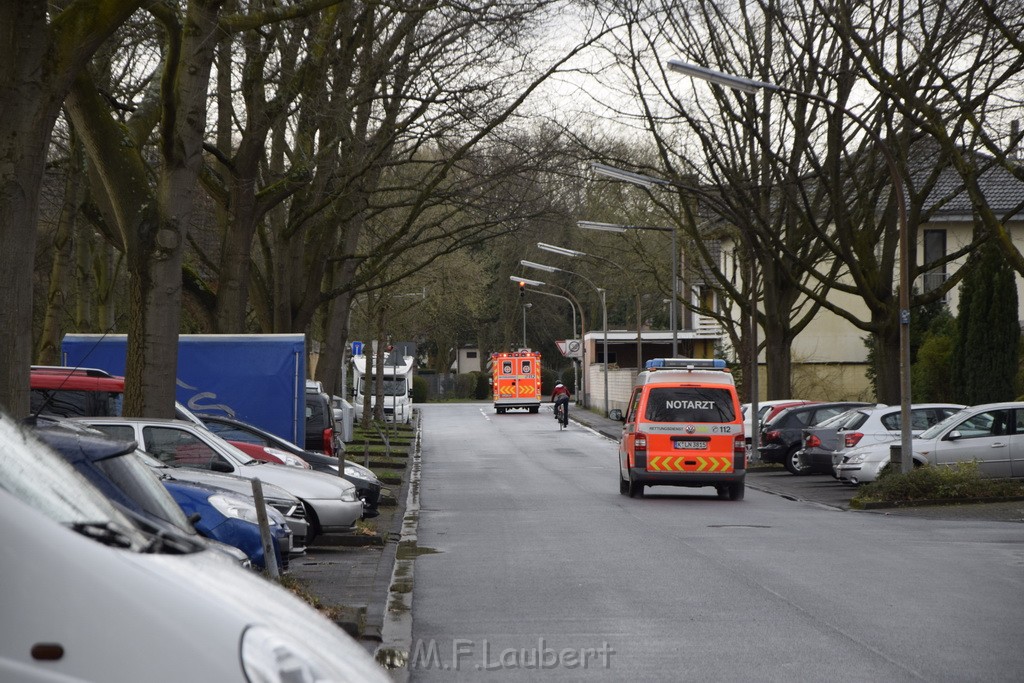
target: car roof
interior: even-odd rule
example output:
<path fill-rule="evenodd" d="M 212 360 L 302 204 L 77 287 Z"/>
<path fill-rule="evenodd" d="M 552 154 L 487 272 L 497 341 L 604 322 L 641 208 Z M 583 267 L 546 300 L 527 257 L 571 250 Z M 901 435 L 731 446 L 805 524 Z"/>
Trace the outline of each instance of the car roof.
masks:
<path fill-rule="evenodd" d="M 113 425 L 120 424 L 164 425 L 182 427 L 186 427 L 194 429 L 206 429 L 201 425 L 188 420 L 173 418 L 137 417 L 119 417 L 105 416 L 101 417 L 87 416 L 83 417 L 75 416 L 67 419 L 78 421 L 87 424 L 109 424 Z"/>
<path fill-rule="evenodd" d="M 62 453 L 71 462 L 97 462 L 135 452 L 138 444 L 133 440 L 126 441 L 117 439 L 86 426 L 66 421 L 38 420 L 33 426 L 33 433 L 43 442 Z"/>
<path fill-rule="evenodd" d="M 88 368 L 76 368 L 57 366 L 33 366 L 30 372 L 30 389 L 58 389 L 71 391 L 80 390 L 124 392 L 124 378 L 112 375 L 103 370 Z"/>
<path fill-rule="evenodd" d="M 838 401 L 836 402 L 817 402 L 787 407 L 776 414 L 772 419 L 772 421 L 780 419 L 786 415 L 801 412 L 805 412 L 839 406 L 847 406 L 850 408 L 869 406 L 874 405 L 863 402 L 847 401 Z"/>

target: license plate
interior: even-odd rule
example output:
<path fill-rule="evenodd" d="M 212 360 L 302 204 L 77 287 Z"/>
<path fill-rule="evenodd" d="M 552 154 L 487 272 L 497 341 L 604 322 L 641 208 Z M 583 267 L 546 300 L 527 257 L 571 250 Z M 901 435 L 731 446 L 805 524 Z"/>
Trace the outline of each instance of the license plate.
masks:
<path fill-rule="evenodd" d="M 704 441 L 675 441 L 674 444 L 675 449 L 694 450 L 706 450 L 708 446 L 708 443 Z"/>

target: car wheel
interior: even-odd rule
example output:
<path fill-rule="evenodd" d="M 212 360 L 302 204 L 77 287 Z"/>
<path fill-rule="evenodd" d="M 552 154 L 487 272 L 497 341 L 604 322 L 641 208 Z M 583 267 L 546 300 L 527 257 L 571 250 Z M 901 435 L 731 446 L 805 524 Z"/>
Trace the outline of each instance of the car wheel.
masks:
<path fill-rule="evenodd" d="M 733 483 L 728 485 L 728 494 L 729 500 L 736 501 L 743 500 L 745 492 L 745 485 L 742 481 L 738 483 Z"/>
<path fill-rule="evenodd" d="M 729 495 L 729 490 L 727 485 L 717 485 L 716 488 L 718 498 L 723 499 L 727 499 Z"/>
<path fill-rule="evenodd" d="M 784 461 L 784 466 L 791 474 L 798 475 L 805 475 L 810 473 L 810 468 L 802 466 L 800 461 L 799 448 L 793 448 L 787 455 Z"/>
<path fill-rule="evenodd" d="M 539 411 L 539 406 L 533 406 L 529 408 L 529 412 L 532 414 L 537 414 Z"/>
<path fill-rule="evenodd" d="M 643 496 L 644 492 L 644 484 L 638 482 L 633 478 L 632 473 L 630 473 L 627 485 L 627 493 L 630 498 L 638 498 Z"/>
<path fill-rule="evenodd" d="M 623 495 L 627 495 L 629 491 L 629 482 L 623 478 L 620 470 L 619 477 L 619 493 Z"/>

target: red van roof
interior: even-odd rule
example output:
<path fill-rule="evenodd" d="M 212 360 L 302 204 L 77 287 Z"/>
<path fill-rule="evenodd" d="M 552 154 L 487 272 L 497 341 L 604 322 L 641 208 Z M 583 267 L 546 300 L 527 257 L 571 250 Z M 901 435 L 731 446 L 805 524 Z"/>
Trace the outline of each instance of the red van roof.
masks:
<path fill-rule="evenodd" d="M 117 392 L 124 392 L 124 378 L 112 375 L 103 370 L 88 368 L 78 368 L 51 366 L 32 366 L 30 376 L 30 389 L 56 389 Z"/>

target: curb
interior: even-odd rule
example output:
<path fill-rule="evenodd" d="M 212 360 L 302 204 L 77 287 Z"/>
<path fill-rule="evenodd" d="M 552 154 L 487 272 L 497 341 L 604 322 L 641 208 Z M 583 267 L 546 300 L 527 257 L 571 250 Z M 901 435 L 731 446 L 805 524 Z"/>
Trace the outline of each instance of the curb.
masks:
<path fill-rule="evenodd" d="M 419 490 L 421 467 L 421 427 L 422 413 L 418 415 L 414 449 L 409 458 L 409 474 L 406 506 L 381 629 L 381 642 L 374 652 L 375 660 L 390 673 L 392 680 L 402 683 L 408 680 L 409 674 L 407 667 L 412 641 L 412 608 L 415 552 L 409 553 L 402 550 L 416 547 L 420 505 L 419 500 Z"/>
<path fill-rule="evenodd" d="M 858 510 L 870 510 L 919 507 L 965 505 L 1024 501 L 1024 496 L 1011 496 L 1009 497 L 974 498 L 950 499 L 929 499 L 902 501 L 872 501 L 859 503 L 855 505 L 851 503 L 851 509 Z"/>

